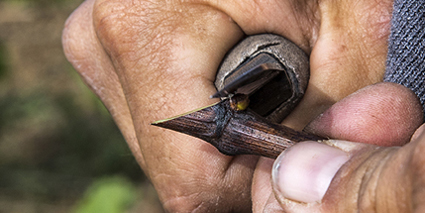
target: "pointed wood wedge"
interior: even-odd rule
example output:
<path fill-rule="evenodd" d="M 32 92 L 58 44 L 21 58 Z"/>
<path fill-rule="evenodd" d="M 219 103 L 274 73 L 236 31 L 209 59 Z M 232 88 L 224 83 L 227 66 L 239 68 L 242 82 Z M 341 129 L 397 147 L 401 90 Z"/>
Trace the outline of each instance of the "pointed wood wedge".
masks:
<path fill-rule="evenodd" d="M 153 125 L 183 133 L 199 138 L 211 144 L 215 147 L 222 153 L 228 155 L 237 155 L 246 154 L 259 155 L 271 158 L 275 158 L 283 151 L 287 148 L 298 142 L 310 140 L 317 141 L 324 140 L 324 138 L 306 133 L 297 131 L 282 125 L 271 122 L 260 116 L 248 109 L 242 111 L 234 105 L 229 98 L 215 104 L 192 111 L 181 115 L 166 119 L 157 121 L 152 123 Z"/>

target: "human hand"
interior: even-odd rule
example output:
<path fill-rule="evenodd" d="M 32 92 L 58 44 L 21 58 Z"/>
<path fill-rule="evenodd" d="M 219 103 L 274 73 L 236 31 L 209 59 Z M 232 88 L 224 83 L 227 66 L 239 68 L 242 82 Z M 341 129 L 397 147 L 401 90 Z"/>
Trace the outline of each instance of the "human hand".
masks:
<path fill-rule="evenodd" d="M 274 33 L 290 39 L 310 55 L 311 77 L 304 99 L 284 123 L 292 128 L 301 129 L 311 120 L 337 101 L 363 87 L 380 81 L 383 77 L 392 1 L 375 2 L 365 1 L 322 1 L 318 2 L 280 1 L 265 2 L 251 1 L 141 1 L 87 0 L 72 14 L 66 25 L 63 38 L 64 48 L 67 57 L 90 87 L 101 99 L 112 115 L 141 166 L 156 188 L 165 208 L 171 211 L 245 211 L 250 209 L 252 177 L 258 158 L 253 156 L 228 157 L 222 155 L 209 145 L 196 139 L 150 126 L 150 122 L 168 117 L 210 104 L 215 101 L 207 98 L 216 91 L 213 82 L 217 68 L 225 54 L 244 34 Z"/>
<path fill-rule="evenodd" d="M 264 159 L 258 164 L 255 177 L 253 190 L 254 210 L 258 212 L 406 212 L 423 212 L 425 182 L 424 157 L 423 152 L 425 145 L 424 124 L 417 130 L 410 141 L 410 136 L 422 122 L 422 108 L 415 94 L 403 86 L 391 83 L 380 83 L 360 90 L 337 103 L 307 126 L 306 130 L 327 137 L 340 139 L 321 143 L 313 142 L 305 142 L 297 144 L 284 151 L 276 160 L 272 169 L 273 161 L 269 159 Z M 270 179 L 271 170 L 273 173 L 273 188 L 264 186 Z M 358 141 L 364 143 L 355 143 L 340 140 Z"/>

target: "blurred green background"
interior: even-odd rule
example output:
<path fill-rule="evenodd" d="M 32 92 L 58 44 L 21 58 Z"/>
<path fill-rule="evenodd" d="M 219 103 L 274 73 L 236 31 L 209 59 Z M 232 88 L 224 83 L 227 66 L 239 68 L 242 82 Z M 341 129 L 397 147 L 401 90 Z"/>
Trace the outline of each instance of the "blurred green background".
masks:
<path fill-rule="evenodd" d="M 61 46 L 61 33 L 66 18 L 83 0 L 0 0 L 0 212 L 106 212 L 163 212 L 154 190 L 142 172 L 132 155 L 119 131 L 101 102 L 90 92 L 65 58 Z"/>

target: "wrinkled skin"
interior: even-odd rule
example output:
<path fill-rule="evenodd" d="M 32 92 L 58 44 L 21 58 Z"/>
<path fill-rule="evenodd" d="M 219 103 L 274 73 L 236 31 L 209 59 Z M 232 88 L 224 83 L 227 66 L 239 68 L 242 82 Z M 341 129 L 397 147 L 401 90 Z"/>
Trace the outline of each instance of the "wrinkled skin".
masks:
<path fill-rule="evenodd" d="M 361 88 L 381 81 L 384 73 L 392 5 L 391 1 L 342 0 L 304 1 L 255 1 L 251 0 L 217 1 L 138 0 L 134 1 L 100 0 L 87 0 L 72 14 L 66 24 L 63 37 L 64 49 L 67 57 L 89 86 L 101 99 L 112 115 L 138 162 L 155 187 L 166 210 L 173 212 L 229 212 L 266 211 L 297 210 L 297 204 L 280 200 L 280 204 L 273 195 L 270 180 L 271 160 L 250 156 L 227 157 L 221 154 L 208 144 L 188 136 L 150 126 L 151 122 L 172 116 L 210 104 L 216 101 L 208 98 L 215 90 L 213 83 L 217 67 L 227 51 L 245 35 L 272 33 L 282 35 L 295 43 L 310 55 L 311 77 L 305 98 L 283 124 L 300 130 L 316 117 L 338 101 Z M 415 98 L 403 88 L 393 85 L 384 85 L 382 89 L 340 102 L 309 125 L 308 130 L 328 137 L 382 145 L 401 145 L 407 142 L 421 122 L 422 114 Z M 390 179 L 393 169 L 383 170 L 388 173 L 377 179 L 401 190 L 397 192 L 405 198 L 405 206 L 419 208 L 424 196 L 421 190 L 412 193 L 412 188 L 419 189 L 423 184 L 425 158 L 422 154 L 425 138 L 419 138 L 402 148 L 373 153 L 374 146 L 364 145 L 352 153 L 357 160 L 348 162 L 343 168 L 349 175 L 337 175 L 323 201 L 314 207 L 316 211 L 337 212 L 352 208 L 369 209 L 391 208 L 398 202 L 366 202 L 372 195 L 354 189 L 347 192 L 348 182 L 362 181 L 361 177 L 369 171 L 358 169 L 359 164 L 373 169 L 377 162 L 369 159 L 384 159 L 379 162 L 388 162 L 388 168 L 403 168 L 403 173 L 408 175 Z M 363 112 L 355 116 L 341 116 L 347 107 L 355 113 L 359 107 Z M 394 199 L 391 190 L 375 194 L 382 199 Z M 376 97 L 395 98 L 395 107 L 394 101 L 376 102 Z M 332 121 L 352 124 L 348 125 L 330 125 Z M 379 191 L 384 183 L 370 191 Z M 360 104 L 351 104 L 360 99 Z M 362 134 L 364 131 L 376 134 Z"/>

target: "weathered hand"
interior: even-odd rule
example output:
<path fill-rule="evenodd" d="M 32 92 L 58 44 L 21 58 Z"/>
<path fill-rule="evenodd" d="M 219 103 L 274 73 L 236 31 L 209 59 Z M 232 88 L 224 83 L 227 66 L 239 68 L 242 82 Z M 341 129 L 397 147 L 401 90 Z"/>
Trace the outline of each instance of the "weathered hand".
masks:
<path fill-rule="evenodd" d="M 381 83 L 369 86 L 351 95 L 337 103 L 307 126 L 306 130 L 327 137 L 340 139 L 323 143 L 307 142 L 298 144 L 284 151 L 275 162 L 273 170 L 273 178 L 274 194 L 271 188 L 262 186 L 269 181 L 273 162 L 265 159 L 258 164 L 256 175 L 254 179 L 253 196 L 255 201 L 254 209 L 259 212 L 265 211 L 290 212 L 404 212 L 423 212 L 425 179 L 424 161 L 425 135 L 422 134 L 424 126 L 417 130 L 410 143 L 408 143 L 412 134 L 422 122 L 422 108 L 415 94 L 405 87 L 390 83 Z M 340 140 L 358 141 L 364 143 L 354 143 Z"/>
<path fill-rule="evenodd" d="M 283 123 L 299 130 L 335 102 L 363 87 L 381 81 L 384 70 L 392 2 L 388 0 L 382 1 L 301 1 L 200 1 L 155 1 L 149 0 L 129 1 L 107 0 L 86 0 L 71 16 L 66 24 L 63 37 L 64 49 L 67 57 L 90 87 L 101 99 L 112 115 L 141 166 L 156 188 L 165 208 L 171 211 L 195 211 L 204 212 L 249 211 L 251 207 L 251 182 L 258 158 L 251 156 L 230 157 L 222 155 L 209 145 L 199 140 L 177 133 L 150 126 L 150 122 L 168 117 L 210 104 L 215 101 L 207 98 L 215 92 L 213 82 L 218 65 L 228 50 L 245 34 L 274 33 L 290 39 L 311 56 L 311 77 L 308 89 L 302 102 Z"/>

